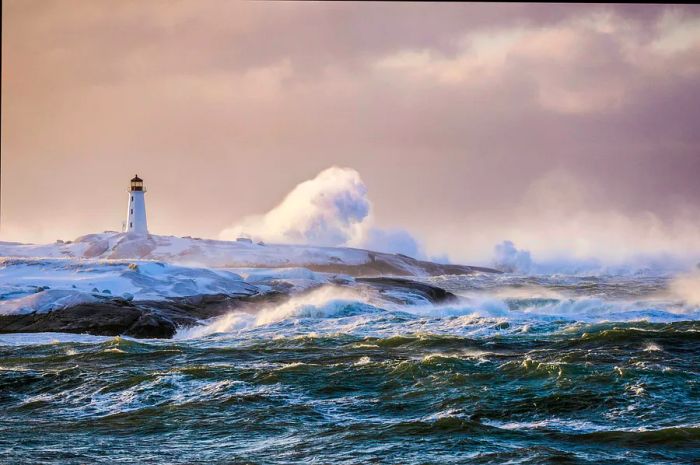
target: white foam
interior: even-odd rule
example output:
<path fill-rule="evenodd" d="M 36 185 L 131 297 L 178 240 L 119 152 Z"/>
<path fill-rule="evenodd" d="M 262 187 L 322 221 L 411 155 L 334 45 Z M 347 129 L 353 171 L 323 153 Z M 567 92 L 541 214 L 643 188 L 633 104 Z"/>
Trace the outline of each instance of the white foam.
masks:
<path fill-rule="evenodd" d="M 0 334 L 0 345 L 18 346 L 33 345 L 47 345 L 63 343 L 79 343 L 90 344 L 106 342 L 115 338 L 108 336 L 96 336 L 84 334 L 56 333 L 44 332 L 46 333 L 27 333 L 5 334 Z"/>
<path fill-rule="evenodd" d="M 368 301 L 357 289 L 326 286 L 303 295 L 293 297 L 282 303 L 263 306 L 254 314 L 235 311 L 216 319 L 207 325 L 184 329 L 178 332 L 176 337 L 186 339 L 196 337 L 201 337 L 217 333 L 238 332 L 261 326 L 269 325 L 287 320 L 333 318 L 376 313 L 382 310 L 371 305 Z"/>
<path fill-rule="evenodd" d="M 464 299 L 459 303 L 447 305 L 402 305 L 380 300 L 370 294 L 364 295 L 356 288 L 327 286 L 313 292 L 295 297 L 283 303 L 261 307 L 257 313 L 233 312 L 200 327 L 179 331 L 178 338 L 200 337 L 218 333 L 244 337 L 247 332 L 254 332 L 256 336 L 291 336 L 303 334 L 348 334 L 383 337 L 400 334 L 443 334 L 473 337 L 490 337 L 500 333 L 511 333 L 526 336 L 537 332 L 544 328 L 548 331 L 579 331 L 583 324 L 644 321 L 653 322 L 668 322 L 700 319 L 700 311 L 691 307 L 680 306 L 664 300 L 620 301 L 595 298 L 525 299 L 514 306 L 512 301 L 479 297 Z M 646 350 L 656 350 L 650 345 Z"/>

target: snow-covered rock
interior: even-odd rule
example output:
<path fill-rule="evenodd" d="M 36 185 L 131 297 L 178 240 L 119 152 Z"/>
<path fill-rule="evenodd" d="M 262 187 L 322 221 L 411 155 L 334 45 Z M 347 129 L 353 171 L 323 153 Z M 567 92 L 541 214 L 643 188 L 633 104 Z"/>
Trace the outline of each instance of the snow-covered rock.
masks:
<path fill-rule="evenodd" d="M 446 265 L 417 260 L 403 255 L 374 252 L 363 249 L 274 244 L 261 244 L 243 241 L 222 241 L 196 238 L 152 235 L 142 236 L 110 232 L 82 236 L 72 242 L 41 245 L 0 242 L 0 257 L 56 257 L 118 259 L 145 259 L 189 266 L 236 268 L 305 268 L 315 271 L 363 276 L 368 275 L 394 275 L 421 276 L 496 271 L 483 268 L 457 265 Z"/>
<path fill-rule="evenodd" d="M 230 270 L 183 266 L 144 260 L 108 260 L 53 258 L 0 258 L 0 315 L 51 311 L 57 309 L 96 301 L 99 297 L 106 298 L 120 297 L 125 300 L 160 300 L 176 297 L 217 294 L 234 295 L 251 295 L 258 292 L 257 287 L 247 283 L 237 274 Z"/>

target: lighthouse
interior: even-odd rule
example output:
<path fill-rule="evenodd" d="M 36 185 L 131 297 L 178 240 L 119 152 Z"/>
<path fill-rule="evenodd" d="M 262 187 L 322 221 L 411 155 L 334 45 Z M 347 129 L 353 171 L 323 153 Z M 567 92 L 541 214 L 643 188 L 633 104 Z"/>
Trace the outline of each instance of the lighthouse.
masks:
<path fill-rule="evenodd" d="M 126 232 L 134 234 L 148 234 L 144 195 L 145 191 L 143 185 L 143 180 L 136 175 L 131 180 L 128 192 L 129 196 L 127 216 L 126 227 Z"/>

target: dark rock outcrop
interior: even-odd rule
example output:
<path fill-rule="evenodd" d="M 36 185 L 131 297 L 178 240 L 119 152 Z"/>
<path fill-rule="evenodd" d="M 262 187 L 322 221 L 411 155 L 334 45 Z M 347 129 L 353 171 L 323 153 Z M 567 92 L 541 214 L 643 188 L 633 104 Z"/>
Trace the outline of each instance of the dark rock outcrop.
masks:
<path fill-rule="evenodd" d="M 18 315 L 6 315 L 0 316 L 0 332 L 54 332 L 87 333 L 97 335 L 112 335 L 125 334 L 139 320 L 143 313 L 140 309 L 127 305 L 122 305 L 118 302 L 112 301 L 110 302 L 79 305 L 46 313 L 37 313 Z"/>
<path fill-rule="evenodd" d="M 261 302 L 275 302 L 287 297 L 276 292 L 262 295 L 244 296 L 214 295 L 204 295 L 160 301 L 130 301 L 120 298 L 108 299 L 95 303 L 82 304 L 45 313 L 38 313 L 15 315 L 0 315 L 0 333 L 41 332 L 61 332 L 110 336 L 123 335 L 139 338 L 172 338 L 178 328 L 197 325 L 202 320 L 222 315 L 232 310 L 251 311 Z"/>
<path fill-rule="evenodd" d="M 302 266 L 313 271 L 348 275 L 358 277 L 405 276 L 428 276 L 451 275 L 471 275 L 477 273 L 490 273 L 499 274 L 503 272 L 491 268 L 463 265 L 443 264 L 420 260 L 401 254 L 391 254 L 376 252 L 368 252 L 370 258 L 368 262 L 360 264 L 349 264 L 341 262 L 323 264 L 305 263 L 296 264 L 293 266 Z"/>
<path fill-rule="evenodd" d="M 448 303 L 458 300 L 457 296 L 439 287 L 428 284 L 401 278 L 387 277 L 370 277 L 366 278 L 356 278 L 355 282 L 367 284 L 376 289 L 381 293 L 389 291 L 404 291 L 414 295 L 417 295 L 434 304 Z"/>

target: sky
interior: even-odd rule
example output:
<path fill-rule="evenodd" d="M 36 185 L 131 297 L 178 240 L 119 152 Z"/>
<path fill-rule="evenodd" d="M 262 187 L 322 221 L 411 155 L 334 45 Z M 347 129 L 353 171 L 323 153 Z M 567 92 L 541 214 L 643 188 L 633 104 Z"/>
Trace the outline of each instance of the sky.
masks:
<path fill-rule="evenodd" d="M 336 166 L 360 197 L 360 220 L 386 243 L 409 237 L 422 255 L 463 262 L 488 260 L 497 244 L 507 240 L 539 257 L 604 257 L 617 262 L 641 255 L 700 256 L 700 6 L 606 5 L 251 2 L 209 1 L 5 0 L 2 18 L 2 209 L 0 240 L 48 242 L 98 231 L 120 229 L 126 210 L 128 180 L 137 172 L 145 181 L 149 230 L 154 233 L 229 239 L 247 226 L 263 234 L 262 223 L 296 221 L 294 211 L 315 223 L 305 203 L 285 203 L 299 186 Z"/>

